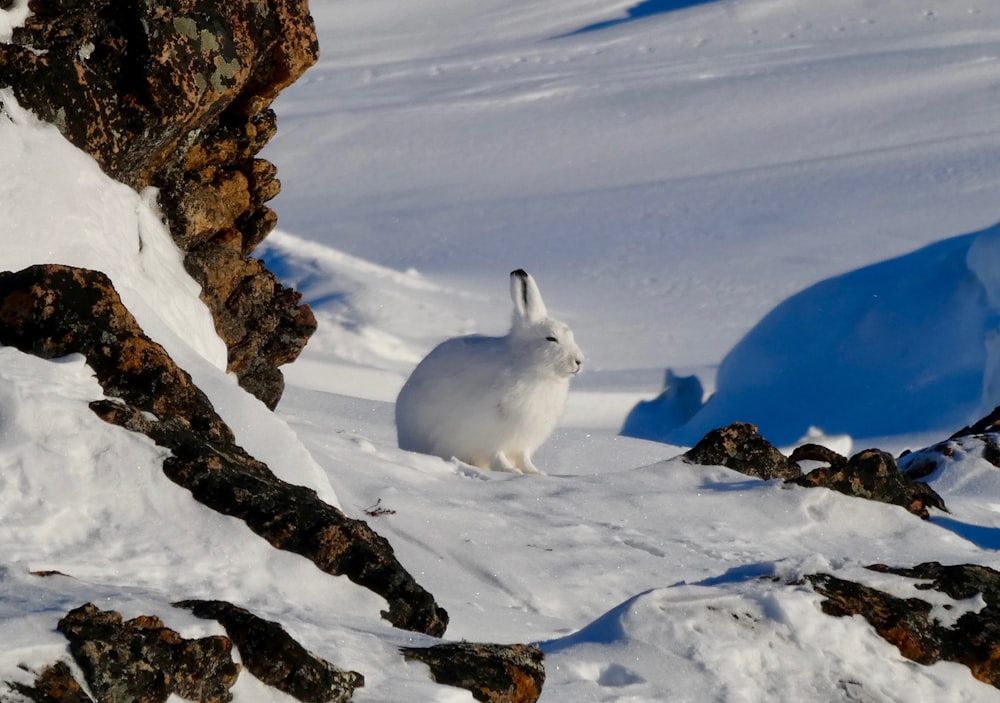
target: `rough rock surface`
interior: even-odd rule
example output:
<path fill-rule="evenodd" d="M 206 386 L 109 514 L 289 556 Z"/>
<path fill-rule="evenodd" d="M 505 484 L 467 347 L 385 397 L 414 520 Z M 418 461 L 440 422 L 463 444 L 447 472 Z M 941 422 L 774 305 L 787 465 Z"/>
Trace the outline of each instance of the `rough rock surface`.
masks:
<path fill-rule="evenodd" d="M 719 465 L 738 471 L 747 475 L 767 480 L 775 478 L 791 479 L 801 476 L 801 468 L 788 458 L 759 434 L 757 426 L 747 423 L 735 423 L 728 426 L 710 431 L 690 450 L 683 456 L 690 462 L 703 465 Z"/>
<path fill-rule="evenodd" d="M 60 661 L 44 669 L 36 678 L 32 686 L 13 682 L 8 684 L 11 690 L 34 703 L 93 703 L 92 699 L 85 693 L 80 685 L 73 676 L 69 666 L 64 662 Z"/>
<path fill-rule="evenodd" d="M 964 455 L 975 454 L 1000 469 L 1000 406 L 975 423 L 960 430 L 944 441 L 927 448 L 904 454 L 899 461 L 900 467 L 909 478 L 916 480 L 929 476 L 945 466 L 955 457 Z"/>
<path fill-rule="evenodd" d="M 436 682 L 469 690 L 475 699 L 487 703 L 534 703 L 540 696 L 545 679 L 544 664 L 544 654 L 536 647 L 528 645 L 502 645 L 461 642 L 457 643 L 446 643 L 426 648 L 404 648 L 400 650 L 406 658 L 421 661 L 430 667 L 432 677 Z"/>
<path fill-rule="evenodd" d="M 0 343 L 47 359 L 78 352 L 86 357 L 105 393 L 121 401 L 95 401 L 91 407 L 102 419 L 145 434 L 172 452 L 162 467 L 169 478 L 192 492 L 196 499 L 219 512 L 240 518 L 273 546 L 305 556 L 328 574 L 342 575 L 384 597 L 390 606 L 383 615 L 396 626 L 438 636 L 444 633 L 448 615 L 397 561 L 391 545 L 362 521 L 350 518 L 318 498 L 314 490 L 281 481 L 264 465 L 235 444 L 233 434 L 186 372 L 177 367 L 161 346 L 144 335 L 104 274 L 61 265 L 39 265 L 14 273 L 0 271 Z"/>
<path fill-rule="evenodd" d="M 942 660 L 957 662 L 968 667 L 976 678 L 1000 689 L 1000 573 L 984 566 L 974 565 L 945 566 L 933 561 L 911 568 L 892 568 L 882 565 L 868 566 L 874 571 L 930 582 L 917 585 L 922 590 L 935 590 L 945 594 L 957 602 L 980 595 L 985 604 L 980 610 L 967 609 L 951 624 L 943 624 L 942 619 L 930 603 L 919 598 L 900 598 L 870 587 L 824 574 L 807 576 L 815 589 L 827 599 L 821 604 L 824 612 L 837 617 L 862 615 L 883 638 L 896 646 L 903 656 L 922 664 L 930 664 Z"/>
<path fill-rule="evenodd" d="M 791 483 L 805 487 L 826 487 L 845 494 L 902 506 L 924 519 L 928 519 L 930 506 L 946 510 L 943 499 L 926 484 L 912 479 L 900 470 L 892 456 L 875 449 L 865 450 L 848 459 L 825 447 L 808 443 L 797 448 L 790 457 L 786 457 L 758 433 L 757 427 L 746 422 L 734 424 L 708 432 L 703 439 L 684 455 L 686 461 L 704 465 L 720 465 L 760 479 L 782 478 Z M 803 476 L 799 461 L 823 461 L 829 465 L 815 469 Z"/>
<path fill-rule="evenodd" d="M 792 459 L 798 461 L 809 459 L 829 462 L 829 466 L 815 469 L 804 476 L 790 481 L 798 485 L 826 487 L 845 494 L 901 506 L 925 520 L 929 518 L 929 507 L 947 510 L 943 500 L 928 484 L 913 480 L 900 470 L 894 458 L 888 453 L 875 449 L 867 449 L 847 459 L 828 449 L 814 445 L 804 445 L 792 453 Z"/>
<path fill-rule="evenodd" d="M 58 628 L 69 640 L 71 654 L 83 672 L 89 687 L 99 701 L 166 701 L 171 694 L 202 703 L 216 703 L 233 700 L 229 690 L 235 683 L 241 668 L 231 658 L 231 642 L 225 637 L 207 637 L 194 640 L 186 639 L 167 627 L 157 617 L 143 616 L 124 622 L 120 614 L 113 611 L 102 611 L 92 604 L 87 604 L 68 613 L 58 624 Z"/>
<path fill-rule="evenodd" d="M 963 428 L 952 435 L 949 439 L 955 439 L 966 436 L 983 435 L 993 433 L 1000 433 L 1000 405 L 987 415 L 971 425 Z"/>
<path fill-rule="evenodd" d="M 244 609 L 223 601 L 190 600 L 175 603 L 175 606 L 191 610 L 196 616 L 216 620 L 226 629 L 228 635 L 239 651 L 243 665 L 251 674 L 265 683 L 299 700 L 308 703 L 342 703 L 351 700 L 354 690 L 364 685 L 364 677 L 359 673 L 342 670 L 307 651 L 277 623 L 265 620 Z"/>
<path fill-rule="evenodd" d="M 229 350 L 229 366 L 243 386 L 273 408 L 280 398 L 284 381 L 277 367 L 295 358 L 315 329 L 315 318 L 296 292 L 286 288 L 249 253 L 274 227 L 277 215 L 264 204 L 280 190 L 273 165 L 255 156 L 277 130 L 275 116 L 269 107 L 275 96 L 318 59 L 318 44 L 306 0 L 150 0 L 146 2 L 51 0 L 33 0 L 27 25 L 15 31 L 12 44 L 0 44 L 0 87 L 10 87 L 21 104 L 57 127 L 74 144 L 91 154 L 109 175 L 138 189 L 154 185 L 174 238 L 185 253 L 185 267 L 202 286 L 202 295 Z"/>

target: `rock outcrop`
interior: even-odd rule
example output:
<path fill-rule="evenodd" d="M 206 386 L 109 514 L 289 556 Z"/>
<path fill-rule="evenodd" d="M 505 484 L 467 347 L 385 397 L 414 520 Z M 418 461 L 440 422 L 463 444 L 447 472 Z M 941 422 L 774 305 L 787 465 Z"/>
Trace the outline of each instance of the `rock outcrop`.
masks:
<path fill-rule="evenodd" d="M 86 358 L 106 394 L 119 400 L 94 401 L 91 408 L 104 420 L 144 434 L 171 451 L 162 468 L 170 479 L 191 491 L 198 501 L 224 514 L 236 516 L 275 547 L 305 556 L 327 573 L 344 576 L 384 597 L 390 607 L 383 615 L 395 626 L 439 636 L 447 626 L 447 614 L 398 562 L 390 544 L 361 520 L 352 519 L 320 499 L 312 489 L 286 483 L 235 443 L 233 433 L 215 411 L 207 397 L 161 347 L 144 334 L 103 273 L 59 265 L 39 265 L 14 273 L 0 271 L 0 343 L 47 359 L 78 352 Z"/>
<path fill-rule="evenodd" d="M 900 598 L 871 587 L 824 574 L 807 576 L 816 591 L 825 597 L 822 606 L 823 612 L 837 617 L 862 615 L 882 637 L 897 647 L 902 655 L 921 664 L 930 664 L 943 660 L 967 665 L 974 677 L 1000 689 L 1000 573 L 987 567 L 976 565 L 947 566 L 931 561 L 912 568 L 893 568 L 882 565 L 873 565 L 866 568 L 885 574 L 893 574 L 904 578 L 925 581 L 915 587 L 927 591 L 933 590 L 947 595 L 954 603 L 939 611 L 930 602 L 916 597 Z M 949 618 L 947 613 L 961 607 L 958 618 Z M 968 600 L 981 596 L 982 603 L 970 606 Z"/>
<path fill-rule="evenodd" d="M 175 606 L 191 610 L 196 616 L 216 620 L 226 629 L 228 635 L 239 651 L 244 668 L 262 682 L 305 703 L 344 703 L 351 700 L 355 689 L 364 685 L 364 677 L 357 672 L 341 670 L 325 660 L 310 653 L 288 634 L 278 623 L 262 619 L 247 610 L 223 601 L 192 601 L 175 602 Z"/>
<path fill-rule="evenodd" d="M 230 691 L 244 668 L 264 683 L 305 703 L 346 703 L 365 681 L 360 674 L 341 670 L 305 650 L 276 623 L 264 620 L 244 609 L 221 601 L 187 601 L 176 605 L 193 610 L 197 616 L 215 618 L 226 628 L 228 637 L 218 636 L 187 640 L 169 628 L 156 616 L 144 615 L 125 622 L 119 612 L 100 609 L 89 603 L 73 610 L 60 620 L 57 627 L 69 640 L 70 653 L 98 701 L 165 701 L 173 694 L 198 703 L 221 703 L 234 699 Z M 45 668 L 35 679 L 34 685 L 10 683 L 11 690 L 36 703 L 87 703 L 91 701 L 64 660 Z M 233 662 L 232 645 L 238 648 L 243 665 Z"/>
<path fill-rule="evenodd" d="M 89 603 L 71 611 L 59 621 L 58 628 L 69 641 L 71 654 L 83 672 L 89 688 L 99 701 L 166 701 L 172 694 L 201 703 L 223 703 L 233 699 L 229 689 L 235 684 L 241 667 L 232 660 L 232 643 L 225 637 L 208 637 L 191 640 L 166 627 L 158 617 L 141 616 L 125 622 L 118 612 L 104 611 Z"/>
<path fill-rule="evenodd" d="M 32 0 L 27 25 L 15 31 L 12 44 L 0 44 L 0 87 L 11 87 L 18 101 L 42 119 L 57 126 L 70 141 L 93 156 L 108 175 L 139 190 L 151 186 L 159 188 L 159 202 L 176 241 L 185 254 L 185 267 L 202 288 L 202 297 L 214 316 L 217 330 L 229 349 L 229 369 L 236 374 L 242 386 L 273 408 L 280 398 L 284 382 L 278 366 L 295 359 L 316 327 L 315 318 L 298 293 L 286 288 L 250 253 L 276 225 L 276 214 L 264 204 L 280 191 L 273 165 L 255 156 L 276 131 L 276 118 L 269 106 L 278 93 L 318 59 L 318 44 L 306 0 L 176 0 L 135 3 L 107 0 L 82 3 L 71 0 Z"/>
<path fill-rule="evenodd" d="M 813 444 L 806 444 L 796 448 L 788 458 L 758 433 L 757 426 L 747 423 L 736 423 L 711 431 L 683 457 L 691 463 L 724 466 L 753 477 L 764 479 L 783 478 L 786 482 L 805 487 L 825 487 L 844 494 L 901 506 L 924 519 L 928 519 L 930 507 L 947 510 L 943 499 L 926 484 L 915 480 L 900 470 L 892 456 L 875 449 L 864 450 L 848 459 L 825 447 Z M 817 461 L 829 464 L 802 475 L 800 461 Z"/>
<path fill-rule="evenodd" d="M 544 654 L 536 647 L 529 645 L 498 645 L 461 642 L 457 643 L 446 643 L 426 648 L 405 648 L 401 650 L 405 657 L 423 662 L 430 667 L 432 677 L 436 682 L 469 690 L 475 699 L 484 703 L 534 703 L 541 693 L 545 678 L 544 665 Z"/>
<path fill-rule="evenodd" d="M 925 520 L 929 518 L 929 507 L 947 511 L 944 501 L 927 483 L 913 480 L 900 470 L 892 455 L 876 449 L 867 449 L 847 459 L 826 448 L 809 445 L 804 445 L 793 452 L 791 458 L 796 461 L 815 460 L 828 462 L 829 466 L 817 468 L 792 482 L 798 485 L 825 487 L 845 494 L 901 506 Z"/>
<path fill-rule="evenodd" d="M 791 479 L 799 477 L 802 473 L 798 464 L 792 461 L 760 435 L 756 426 L 749 423 L 735 423 L 728 426 L 710 431 L 690 450 L 684 456 L 688 462 L 704 465 L 717 465 L 727 467 L 750 476 L 767 480 L 775 478 Z"/>

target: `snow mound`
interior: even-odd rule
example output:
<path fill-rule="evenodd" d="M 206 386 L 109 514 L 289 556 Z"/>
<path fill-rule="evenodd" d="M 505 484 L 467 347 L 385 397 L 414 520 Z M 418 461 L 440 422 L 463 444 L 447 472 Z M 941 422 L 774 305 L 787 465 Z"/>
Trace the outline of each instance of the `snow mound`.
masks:
<path fill-rule="evenodd" d="M 780 445 L 790 445 L 817 427 L 827 434 L 862 438 L 926 432 L 948 434 L 1000 403 L 1000 357 L 996 350 L 1000 318 L 995 251 L 1000 244 L 1000 225 L 948 239 L 905 255 L 822 281 L 782 302 L 759 323 L 725 356 L 716 376 L 716 392 L 689 421 L 677 428 L 677 403 L 666 403 L 660 419 L 627 425 L 627 434 L 684 445 L 693 444 L 711 429 L 739 421 L 755 423 L 765 437 Z"/>

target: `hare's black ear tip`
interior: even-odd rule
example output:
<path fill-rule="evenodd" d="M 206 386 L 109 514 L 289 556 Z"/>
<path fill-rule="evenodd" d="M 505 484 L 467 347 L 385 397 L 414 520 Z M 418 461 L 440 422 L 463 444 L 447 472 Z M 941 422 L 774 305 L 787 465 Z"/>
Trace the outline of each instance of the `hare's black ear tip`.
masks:
<path fill-rule="evenodd" d="M 518 269 L 511 272 L 511 277 L 526 278 L 528 275 L 526 271 L 522 269 Z"/>

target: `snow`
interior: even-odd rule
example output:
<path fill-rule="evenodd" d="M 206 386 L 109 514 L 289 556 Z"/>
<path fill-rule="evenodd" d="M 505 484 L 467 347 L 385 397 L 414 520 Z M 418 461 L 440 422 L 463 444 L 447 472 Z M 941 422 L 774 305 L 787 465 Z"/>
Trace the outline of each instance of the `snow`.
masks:
<path fill-rule="evenodd" d="M 321 62 L 278 98 L 279 133 L 263 154 L 278 165 L 284 192 L 273 202 L 282 223 L 256 253 L 313 305 L 321 326 L 299 360 L 285 368 L 288 388 L 275 414 L 244 393 L 224 371 L 225 352 L 154 206 L 155 192 L 137 194 L 103 176 L 95 163 L 0 92 L 0 173 L 18 175 L 0 182 L 4 269 L 55 261 L 105 270 L 141 324 L 201 385 L 246 448 L 286 480 L 309 486 L 389 538 L 401 561 L 452 615 L 447 639 L 539 643 L 547 653 L 544 701 L 986 701 L 997 694 L 959 665 L 910 663 L 860 619 L 832 619 L 800 577 L 821 571 L 913 596 L 913 581 L 865 571 L 864 564 L 977 563 L 1000 569 L 1000 472 L 967 450 L 929 479 L 951 509 L 924 522 L 901 509 L 686 463 L 677 457 L 707 429 L 736 420 L 753 421 L 781 447 L 817 440 L 844 452 L 876 445 L 895 452 L 940 440 L 1000 401 L 1000 280 L 996 275 L 1000 139 L 993 120 L 1000 77 L 1000 6 L 955 0 L 729 0 L 682 2 L 312 0 L 322 48 Z M 103 394 L 79 356 L 48 362 L 0 347 L 0 680 L 30 681 L 29 672 L 68 654 L 54 622 L 86 600 L 131 615 L 155 613 L 187 637 L 222 631 L 169 604 L 184 598 L 224 598 L 282 624 L 311 651 L 367 676 L 356 701 L 471 701 L 470 693 L 434 685 L 422 664 L 403 662 L 396 647 L 430 642 L 380 620 L 381 598 L 264 543 L 239 522 L 203 507 L 161 474 L 162 451 L 145 438 L 99 421 L 86 405 Z M 588 360 L 557 431 L 533 458 L 545 476 L 494 473 L 396 448 L 392 404 L 410 369 L 443 338 L 464 333 L 503 334 L 509 325 L 508 273 L 523 266 L 538 280 L 551 314 L 571 324 Z M 283 700 L 244 673 L 234 691 L 239 702 Z M 618 434 L 633 407 L 660 394 L 668 368 L 674 389 L 639 412 L 634 438 Z M 24 17 L 25 2 L 0 13 L 0 40 Z M 981 600 L 953 603 L 941 618 L 980 608 Z"/>

